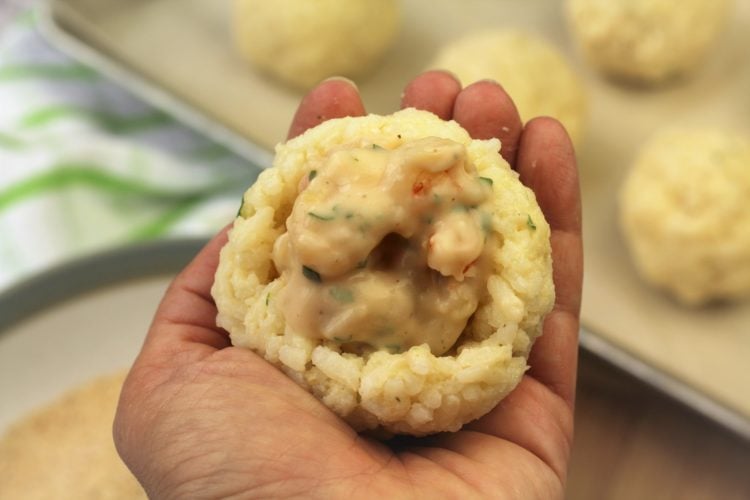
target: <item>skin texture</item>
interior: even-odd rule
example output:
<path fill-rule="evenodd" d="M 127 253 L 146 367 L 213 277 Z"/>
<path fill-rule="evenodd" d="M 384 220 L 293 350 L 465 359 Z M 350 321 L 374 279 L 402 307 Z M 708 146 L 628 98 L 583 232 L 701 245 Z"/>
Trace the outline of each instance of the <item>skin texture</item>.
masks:
<path fill-rule="evenodd" d="M 430 110 L 444 118 L 454 118 L 475 137 L 501 137 L 503 154 L 520 174 L 522 182 L 534 190 L 551 227 L 556 302 L 531 353 L 530 368 L 515 391 L 486 416 L 465 426 L 461 432 L 421 438 L 399 438 L 383 443 L 359 435 L 313 397 L 253 352 L 231 346 L 226 332 L 215 326 L 216 308 L 209 293 L 221 246 L 227 241 L 224 229 L 171 284 L 156 314 L 141 351 L 123 388 L 113 429 L 118 452 L 152 498 L 254 498 L 258 497 L 351 498 L 475 498 L 562 499 L 573 432 L 573 414 L 582 274 L 581 213 L 577 171 L 573 148 L 563 127 L 551 118 L 534 118 L 523 129 L 515 106 L 498 83 L 478 82 L 464 89 L 448 72 L 432 71 L 415 78 L 405 89 L 401 105 Z M 366 113 L 355 86 L 342 79 L 324 81 L 304 98 L 290 128 L 290 137 L 329 118 Z"/>

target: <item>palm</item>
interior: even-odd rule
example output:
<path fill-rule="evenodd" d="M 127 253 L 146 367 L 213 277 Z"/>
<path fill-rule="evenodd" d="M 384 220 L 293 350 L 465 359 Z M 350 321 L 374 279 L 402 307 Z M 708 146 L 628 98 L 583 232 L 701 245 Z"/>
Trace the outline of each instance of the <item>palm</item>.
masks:
<path fill-rule="evenodd" d="M 493 413 L 463 431 L 405 443 L 382 443 L 359 435 L 315 399 L 282 374 L 248 351 L 229 347 L 165 372 L 158 368 L 142 371 L 143 376 L 152 381 L 163 379 L 149 391 L 149 397 L 141 403 L 159 413 L 150 415 L 155 425 L 146 425 L 145 443 L 171 443 L 160 454 L 170 459 L 159 463 L 160 488 L 170 489 L 176 498 L 189 497 L 192 491 L 210 492 L 209 497 L 224 497 L 242 493 L 258 497 L 329 496 L 335 493 L 360 495 L 401 491 L 418 497 L 483 495 L 528 498 L 555 498 L 562 489 L 561 471 L 523 446 L 481 431 L 481 426 L 499 419 Z M 560 403 L 552 393 L 528 378 L 513 394 L 511 405 L 516 415 L 537 413 L 537 408 L 556 408 Z M 526 427 L 523 434 L 538 434 L 540 441 L 560 442 L 565 439 L 552 411 L 536 415 L 534 420 L 517 418 L 511 425 Z M 553 429 L 559 435 L 539 434 L 539 427 Z M 238 463 L 253 475 L 242 473 L 235 467 Z M 496 409 L 495 414 L 507 411 L 504 404 Z M 234 450 L 229 464 L 227 450 Z M 225 433 L 216 429 L 232 429 Z"/>
<path fill-rule="evenodd" d="M 124 459 L 152 496 L 178 498 L 332 496 L 375 494 L 422 497 L 445 496 L 483 496 L 517 498 L 554 498 L 562 495 L 571 438 L 578 306 L 580 298 L 580 212 L 574 161 L 563 130 L 555 123 L 541 120 L 522 129 L 516 110 L 500 87 L 471 86 L 462 91 L 446 89 L 446 75 L 431 73 L 415 79 L 405 93 L 404 103 L 431 110 L 444 118 L 455 118 L 476 137 L 499 136 L 504 144 L 503 156 L 518 167 L 522 180 L 534 189 L 551 225 L 557 295 L 557 305 L 545 322 L 544 334 L 532 352 L 531 369 L 514 392 L 488 415 L 467 425 L 460 432 L 417 439 L 395 439 L 384 443 L 359 435 L 311 395 L 252 352 L 230 346 L 225 332 L 215 328 L 216 309 L 208 293 L 225 233 L 219 234 L 175 281 L 161 305 L 143 349 L 125 385 L 115 424 L 115 440 Z M 357 94 L 343 82 L 329 82 L 311 93 L 301 105 L 289 134 L 295 135 L 324 118 L 364 113 Z M 472 115 L 472 98 L 495 105 Z M 548 176 L 556 177 L 553 187 Z"/>

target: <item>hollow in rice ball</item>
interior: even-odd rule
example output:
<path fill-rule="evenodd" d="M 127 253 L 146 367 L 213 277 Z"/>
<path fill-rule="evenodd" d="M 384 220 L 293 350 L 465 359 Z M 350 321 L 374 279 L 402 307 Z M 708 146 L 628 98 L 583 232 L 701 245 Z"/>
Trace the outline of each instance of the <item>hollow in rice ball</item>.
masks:
<path fill-rule="evenodd" d="M 233 18 L 235 42 L 242 56 L 255 67 L 285 83 L 294 87 L 306 89 L 331 76 L 359 77 L 372 70 L 395 40 L 400 22 L 400 13 L 397 0 L 235 0 Z"/>
<path fill-rule="evenodd" d="M 565 127 L 575 144 L 580 144 L 585 131 L 586 111 L 586 96 L 582 83 L 565 58 L 556 48 L 538 36 L 515 30 L 490 30 L 467 35 L 444 46 L 433 61 L 430 67 L 448 70 L 455 74 L 465 86 L 482 79 L 491 79 L 500 83 L 512 98 L 524 122 L 538 116 L 550 116 L 560 121 Z"/>
<path fill-rule="evenodd" d="M 488 412 L 518 384 L 525 370 L 528 353 L 554 300 L 549 227 L 533 195 L 499 154 L 499 140 L 473 140 L 456 122 L 445 122 L 428 112 L 406 109 L 389 116 L 370 116 L 330 120 L 277 147 L 273 167 L 263 172 L 244 196 L 243 204 L 221 255 L 212 291 L 219 311 L 217 322 L 230 333 L 233 344 L 257 351 L 357 429 L 419 435 L 454 430 Z"/>
<path fill-rule="evenodd" d="M 567 0 L 566 8 L 572 31 L 588 61 L 596 68 L 606 74 L 623 79 L 648 84 L 658 83 L 694 69 L 706 60 L 708 54 L 725 25 L 730 4 L 730 0 Z"/>
<path fill-rule="evenodd" d="M 620 193 L 620 214 L 621 224 L 639 273 L 647 282 L 667 290 L 683 303 L 696 305 L 714 300 L 735 299 L 750 295 L 750 138 L 737 133 L 715 130 L 665 130 L 654 136 L 643 149 L 632 167 Z"/>

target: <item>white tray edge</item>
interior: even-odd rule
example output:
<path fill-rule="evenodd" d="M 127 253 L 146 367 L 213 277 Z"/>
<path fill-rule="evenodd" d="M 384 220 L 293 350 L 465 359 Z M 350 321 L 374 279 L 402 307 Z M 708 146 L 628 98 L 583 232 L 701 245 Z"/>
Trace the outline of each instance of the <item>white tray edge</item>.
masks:
<path fill-rule="evenodd" d="M 180 121 L 228 148 L 240 156 L 250 161 L 259 168 L 264 169 L 272 163 L 273 153 L 249 140 L 192 108 L 182 100 L 167 92 L 115 60 L 82 41 L 59 24 L 55 18 L 53 4 L 56 0 L 44 0 L 34 9 L 40 34 L 53 45 L 78 61 L 95 69 L 148 103 L 167 112 Z"/>

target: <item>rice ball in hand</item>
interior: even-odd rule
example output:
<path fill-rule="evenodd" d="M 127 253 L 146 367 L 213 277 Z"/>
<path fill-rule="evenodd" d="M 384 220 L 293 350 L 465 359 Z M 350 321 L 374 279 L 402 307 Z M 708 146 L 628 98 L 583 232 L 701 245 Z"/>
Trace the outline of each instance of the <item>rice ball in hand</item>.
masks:
<path fill-rule="evenodd" d="M 356 77 L 364 75 L 375 67 L 396 38 L 400 21 L 400 11 L 396 0 L 235 0 L 233 18 L 235 42 L 242 56 L 255 67 L 288 85 L 302 89 L 310 88 L 325 78 L 338 75 Z"/>
<path fill-rule="evenodd" d="M 500 83 L 513 100 L 524 122 L 539 116 L 550 116 L 562 122 L 575 145 L 580 143 L 584 135 L 587 109 L 585 92 L 581 81 L 562 54 L 552 45 L 538 36 L 515 30 L 490 30 L 467 35 L 452 42 L 443 47 L 432 62 L 431 67 L 450 71 L 458 77 L 464 86 L 480 80 L 491 79 Z"/>
<path fill-rule="evenodd" d="M 680 74 L 689 72 L 704 62 L 725 24 L 730 5 L 730 0 L 567 0 L 566 8 L 572 31 L 588 61 L 596 68 L 607 75 L 644 84 L 658 83 Z"/>
<path fill-rule="evenodd" d="M 663 130 L 646 144 L 632 167 L 620 193 L 620 220 L 638 271 L 646 281 L 669 292 L 685 304 L 695 305 L 717 300 L 731 300 L 750 295 L 750 138 L 736 133 L 714 130 Z"/>
<path fill-rule="evenodd" d="M 527 189 L 499 153 L 499 140 L 474 140 L 457 123 L 444 121 L 429 112 L 407 109 L 388 116 L 371 115 L 330 120 L 277 147 L 273 164 L 246 193 L 238 216 L 222 251 L 212 291 L 218 310 L 217 324 L 229 332 L 234 345 L 253 349 L 309 391 L 357 430 L 418 435 L 457 430 L 465 423 L 486 414 L 519 383 L 525 371 L 528 354 L 554 301 L 550 230 L 531 190 Z"/>

